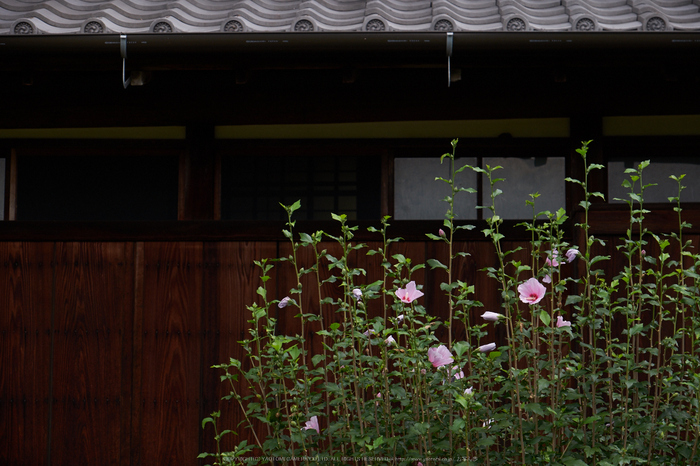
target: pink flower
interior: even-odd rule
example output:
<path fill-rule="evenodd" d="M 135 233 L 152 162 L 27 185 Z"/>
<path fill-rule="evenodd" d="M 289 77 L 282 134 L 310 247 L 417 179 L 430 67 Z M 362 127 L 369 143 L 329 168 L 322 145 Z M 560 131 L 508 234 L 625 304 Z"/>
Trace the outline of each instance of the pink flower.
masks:
<path fill-rule="evenodd" d="M 402 314 L 401 314 L 397 316 L 397 321 L 399 324 L 403 321 L 405 316 Z"/>
<path fill-rule="evenodd" d="M 391 345 L 396 343 L 395 339 L 390 335 L 386 340 L 385 338 L 384 342 L 387 346 L 391 346 Z"/>
<path fill-rule="evenodd" d="M 549 283 L 547 284 L 551 283 L 551 277 L 550 275 L 546 275 L 542 280 L 544 283 Z"/>
<path fill-rule="evenodd" d="M 554 250 L 553 252 L 552 250 L 552 258 L 547 257 L 545 261 L 546 265 L 553 267 L 557 267 L 559 264 L 556 259 L 558 255 L 558 251 Z"/>
<path fill-rule="evenodd" d="M 472 395 L 473 393 L 473 387 L 469 387 L 463 391 L 465 396 Z"/>
<path fill-rule="evenodd" d="M 453 362 L 450 350 L 444 345 L 440 345 L 439 347 L 435 348 L 428 348 L 428 354 L 429 360 L 434 367 L 438 368 Z"/>
<path fill-rule="evenodd" d="M 443 229 L 439 229 L 439 236 L 441 237 L 445 237 L 446 235 L 444 230 Z"/>
<path fill-rule="evenodd" d="M 369 337 L 376 334 L 376 331 L 372 328 L 371 328 L 364 332 L 363 331 L 363 335 Z"/>
<path fill-rule="evenodd" d="M 378 406 L 380 401 L 381 401 L 382 397 L 382 395 L 380 391 L 376 396 L 377 400 L 375 403 L 375 406 Z"/>
<path fill-rule="evenodd" d="M 571 322 L 569 321 L 564 320 L 562 316 L 560 314 L 557 318 L 556 326 L 558 328 L 566 326 L 571 326 Z"/>
<path fill-rule="evenodd" d="M 488 311 L 485 312 L 485 313 L 481 315 L 482 318 L 487 321 L 491 322 L 495 322 L 499 320 L 501 318 L 505 317 L 504 315 L 499 313 Z"/>
<path fill-rule="evenodd" d="M 526 282 L 518 286 L 518 290 L 520 294 L 520 300 L 524 303 L 531 304 L 535 304 L 539 302 L 544 296 L 546 292 L 546 288 L 535 278 L 533 277 Z"/>
<path fill-rule="evenodd" d="M 490 343 L 486 345 L 483 345 L 478 348 L 480 352 L 484 352 L 484 353 L 492 351 L 497 348 L 495 343 Z"/>
<path fill-rule="evenodd" d="M 574 260 L 579 253 L 580 252 L 576 249 L 572 249 L 574 248 L 570 249 L 566 252 L 567 262 L 570 263 Z"/>
<path fill-rule="evenodd" d="M 306 422 L 304 427 L 303 430 L 307 430 L 311 429 L 316 430 L 320 435 L 320 429 L 318 420 L 317 416 L 312 416 L 309 421 Z"/>
<path fill-rule="evenodd" d="M 360 289 L 356 288 L 352 291 L 354 297 L 358 300 L 361 300 L 362 296 L 362 292 Z"/>
<path fill-rule="evenodd" d="M 415 281 L 412 281 L 407 284 L 405 289 L 398 289 L 395 293 L 400 300 L 405 303 L 409 303 L 425 294 L 417 290 L 416 287 Z"/>
<path fill-rule="evenodd" d="M 457 380 L 464 378 L 464 374 L 462 370 L 457 366 L 452 367 L 453 375 L 450 381 Z"/>
<path fill-rule="evenodd" d="M 291 298 L 287 296 L 288 297 L 283 298 L 278 304 L 278 308 L 285 308 L 289 303 Z"/>

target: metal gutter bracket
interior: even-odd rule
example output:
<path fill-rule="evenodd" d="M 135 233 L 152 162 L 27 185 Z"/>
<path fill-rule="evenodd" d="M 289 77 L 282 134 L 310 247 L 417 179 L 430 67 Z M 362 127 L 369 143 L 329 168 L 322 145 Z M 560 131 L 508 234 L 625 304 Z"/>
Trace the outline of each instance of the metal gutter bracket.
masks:
<path fill-rule="evenodd" d="M 125 90 L 129 85 L 131 81 L 131 76 L 127 79 L 125 75 L 125 71 L 127 54 L 127 34 L 120 34 L 120 51 L 123 62 L 122 75 L 123 86 Z"/>
<path fill-rule="evenodd" d="M 450 87 L 451 81 L 451 59 L 453 48 L 453 32 L 447 32 L 446 42 L 447 64 L 448 87 Z"/>

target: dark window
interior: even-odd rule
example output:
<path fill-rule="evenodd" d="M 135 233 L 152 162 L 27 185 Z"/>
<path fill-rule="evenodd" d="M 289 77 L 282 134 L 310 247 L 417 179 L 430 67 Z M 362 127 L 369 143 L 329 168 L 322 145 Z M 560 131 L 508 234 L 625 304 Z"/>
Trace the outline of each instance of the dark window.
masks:
<path fill-rule="evenodd" d="M 359 156 L 228 156 L 222 157 L 222 218 L 232 220 L 286 220 L 286 214 L 280 203 L 289 205 L 301 199 L 301 207 L 295 218 L 301 220 L 330 220 L 331 213 L 347 215 L 350 220 L 378 219 L 380 215 L 380 189 L 381 165 L 379 157 Z"/>
<path fill-rule="evenodd" d="M 30 155 L 17 157 L 17 220 L 101 221 L 158 220 L 177 220 L 178 186 L 178 156 L 59 156 Z"/>

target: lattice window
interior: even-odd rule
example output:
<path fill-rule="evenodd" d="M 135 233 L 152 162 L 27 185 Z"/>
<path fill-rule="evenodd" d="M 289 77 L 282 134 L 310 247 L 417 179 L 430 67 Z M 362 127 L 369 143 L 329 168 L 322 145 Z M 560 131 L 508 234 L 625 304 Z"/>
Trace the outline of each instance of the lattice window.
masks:
<path fill-rule="evenodd" d="M 301 199 L 301 208 L 294 217 L 301 220 L 331 220 L 331 213 L 346 214 L 350 220 L 379 218 L 380 182 L 380 164 L 378 158 L 355 156 L 274 156 L 270 157 L 242 156 L 222 157 L 222 218 L 241 220 L 286 220 L 286 214 L 279 203 L 289 205 Z"/>

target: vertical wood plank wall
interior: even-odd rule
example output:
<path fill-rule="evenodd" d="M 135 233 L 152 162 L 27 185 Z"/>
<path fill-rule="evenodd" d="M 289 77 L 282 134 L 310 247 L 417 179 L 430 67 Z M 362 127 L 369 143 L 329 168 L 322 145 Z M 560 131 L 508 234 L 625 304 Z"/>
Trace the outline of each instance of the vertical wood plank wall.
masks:
<path fill-rule="evenodd" d="M 247 335 L 247 306 L 257 298 L 260 272 L 252 261 L 289 255 L 291 246 L 285 242 L 192 242 L 0 242 L 0 440 L 0 465 L 197 465 L 199 452 L 215 450 L 212 429 L 201 429 L 201 420 L 215 410 L 222 410 L 223 428 L 238 430 L 241 412 L 236 404 L 219 401 L 228 391 L 211 365 L 244 356 L 238 342 Z M 483 241 L 457 243 L 457 249 L 471 254 L 455 262 L 455 277 L 476 286 L 476 297 L 488 311 L 499 309 L 499 293 L 493 280 L 479 270 L 496 264 L 491 244 Z M 426 309 L 445 320 L 447 315 L 440 283 L 448 279 L 442 270 L 420 269 L 412 278 L 424 285 Z M 432 257 L 446 263 L 448 252 L 443 243 L 410 241 L 393 244 L 391 254 L 402 253 L 418 264 Z M 284 297 L 296 279 L 289 265 L 278 262 L 267 285 L 272 299 Z M 379 257 L 356 253 L 351 257 L 352 265 L 368 269 L 365 284 L 378 280 Z M 299 331 L 296 320 L 275 307 L 271 309 L 289 332 Z M 517 257 L 527 262 L 527 242 L 510 242 L 505 249 L 523 246 Z M 318 310 L 316 293 L 311 291 L 302 303 L 308 309 Z M 615 235 L 610 237 L 605 253 L 614 254 Z M 504 338 L 490 323 L 489 333 L 502 342 Z M 313 253 L 301 250 L 300 261 L 311 261 Z M 223 446 L 230 449 L 243 438 L 230 438 Z M 327 319 L 335 319 L 332 309 L 322 309 Z M 314 328 L 309 328 L 306 336 L 314 343 Z M 337 255 L 337 245 L 323 245 Z M 464 338 L 463 328 L 454 337 Z M 475 309 L 473 320 L 483 311 Z M 381 246 L 370 242 L 370 249 Z"/>

